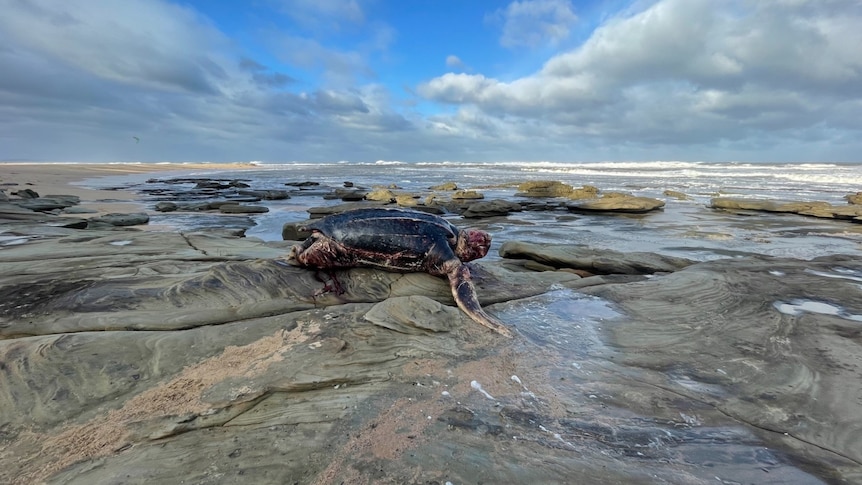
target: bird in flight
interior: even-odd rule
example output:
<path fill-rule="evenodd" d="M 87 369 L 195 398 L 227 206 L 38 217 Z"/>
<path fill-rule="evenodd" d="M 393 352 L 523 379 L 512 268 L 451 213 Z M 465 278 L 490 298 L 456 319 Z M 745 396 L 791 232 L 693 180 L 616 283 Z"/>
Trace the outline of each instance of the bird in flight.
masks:
<path fill-rule="evenodd" d="M 136 141 L 136 143 L 139 143 L 140 141 L 140 139 L 136 136 L 132 136 L 132 139 L 133 137 Z"/>

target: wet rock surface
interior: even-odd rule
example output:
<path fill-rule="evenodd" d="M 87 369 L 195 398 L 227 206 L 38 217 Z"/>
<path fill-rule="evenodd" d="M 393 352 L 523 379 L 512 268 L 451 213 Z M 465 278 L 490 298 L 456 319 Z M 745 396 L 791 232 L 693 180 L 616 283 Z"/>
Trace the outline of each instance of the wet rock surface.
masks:
<path fill-rule="evenodd" d="M 505 216 L 512 212 L 521 211 L 523 206 L 516 203 L 498 199 L 498 200 L 485 201 L 470 204 L 462 214 L 462 217 L 470 219 L 475 218 L 480 218 L 500 216 Z"/>
<path fill-rule="evenodd" d="M 111 213 L 101 216 L 92 218 L 88 221 L 92 223 L 121 227 L 147 224 L 149 221 L 149 216 L 145 213 L 136 213 L 132 214 L 122 213 Z"/>
<path fill-rule="evenodd" d="M 510 271 L 507 260 L 475 264 L 475 280 L 482 305 L 520 334 L 507 340 L 472 322 L 453 305 L 446 281 L 423 274 L 400 274 L 361 269 L 335 273 L 345 294 L 321 293 L 325 276 L 283 264 L 290 244 L 197 233 L 166 233 L 67 229 L 30 223 L 29 230 L 40 237 L 0 251 L 0 483 L 176 483 L 185 482 L 310 483 L 672 483 L 858 483 L 862 478 L 862 315 L 862 264 L 852 257 L 832 256 L 809 261 L 751 256 L 700 263 L 670 262 L 646 255 L 607 255 L 623 266 L 607 268 L 604 275 L 584 278 L 562 271 Z M 561 252 L 580 259 L 585 248 L 532 247 L 533 257 L 557 268 L 547 255 Z M 633 262 L 649 261 L 651 277 L 624 275 Z"/>
<path fill-rule="evenodd" d="M 154 179 L 124 187 L 142 194 L 151 210 L 149 224 L 159 226 L 179 225 L 190 230 L 218 231 L 221 227 L 269 238 L 284 234 L 286 238 L 304 239 L 294 228 L 299 221 L 292 215 L 277 226 L 271 221 L 285 211 L 295 213 L 300 206 L 313 219 L 353 208 L 383 206 L 410 208 L 448 217 L 460 217 L 473 220 L 507 217 L 519 212 L 567 212 L 605 217 L 643 217 L 660 218 L 667 203 L 681 206 L 693 200 L 685 194 L 668 190 L 661 199 L 605 191 L 593 185 L 575 186 L 552 180 L 536 180 L 489 185 L 460 186 L 454 182 L 425 187 L 401 188 L 396 184 L 364 186 L 347 181 L 333 185 L 314 181 L 271 180 L 259 177 L 255 179 L 178 177 L 167 179 Z M 858 205 L 833 206 L 825 202 L 800 202 L 795 212 L 799 214 L 858 223 Z M 718 197 L 709 207 L 740 213 L 759 209 L 749 206 L 737 210 L 735 205 L 724 208 Z M 70 212 L 68 208 L 42 213 Z M 704 202 L 699 202 L 701 207 L 708 207 Z M 16 195 L 16 202 L 24 201 Z M 852 202 L 852 193 L 846 199 Z"/>
<path fill-rule="evenodd" d="M 516 241 L 512 241 L 503 244 L 500 249 L 500 255 L 505 258 L 530 260 L 547 265 L 555 269 L 567 268 L 588 271 L 594 274 L 619 274 L 636 275 L 672 272 L 681 269 L 695 262 L 684 258 L 672 257 L 646 252 L 635 252 L 625 253 L 609 250 L 597 250 L 582 246 L 558 244 L 539 244 Z"/>
<path fill-rule="evenodd" d="M 837 206 L 821 201 L 789 201 L 735 198 L 725 197 L 713 198 L 710 202 L 710 208 L 726 210 L 744 210 L 768 212 L 791 213 L 807 216 L 831 219 L 847 220 L 855 222 L 862 222 L 862 206 L 855 202 L 858 194 L 851 194 L 845 197 L 850 204 L 845 206 Z"/>
<path fill-rule="evenodd" d="M 503 339 L 471 321 L 454 306 L 447 283 L 427 275 L 354 270 L 334 274 L 346 291 L 341 296 L 321 291 L 331 276 L 287 266 L 281 260 L 293 243 L 235 237 L 254 224 L 253 216 L 219 214 L 220 206 L 257 203 L 278 210 L 281 194 L 239 193 L 266 190 L 235 179 L 185 179 L 153 189 L 149 201 L 205 222 L 208 232 L 156 233 L 62 217 L 77 201 L 51 196 L 72 206 L 38 212 L 9 202 L 40 199 L 39 194 L 13 195 L 0 205 L 4 234 L 0 246 L 0 483 L 573 483 L 859 483 L 862 479 L 860 356 L 862 352 L 862 265 L 855 258 L 836 255 L 810 261 L 733 253 L 720 260 L 701 263 L 647 252 L 620 252 L 568 244 L 537 244 L 529 232 L 502 245 L 501 258 L 472 266 L 481 304 L 518 333 L 514 340 Z M 599 190 L 542 183 L 525 199 L 453 200 L 450 193 L 392 192 L 420 210 L 479 218 L 470 222 L 493 225 L 518 211 L 556 211 L 558 221 L 594 217 L 567 214 L 571 199 L 594 198 Z M 282 182 L 293 202 L 305 195 L 353 202 L 307 209 L 311 219 L 353 208 L 397 204 L 364 200 L 367 189 L 345 182 L 343 194 L 314 182 Z M 295 230 L 306 221 L 284 224 L 284 239 L 306 237 Z M 664 216 L 659 214 L 606 217 L 617 220 L 646 220 Z"/>
<path fill-rule="evenodd" d="M 120 228 L 145 224 L 149 223 L 149 216 L 145 213 L 110 213 L 85 219 L 61 217 L 62 214 L 85 214 L 97 212 L 85 207 L 79 207 L 80 198 L 72 195 L 50 195 L 42 198 L 37 192 L 30 189 L 16 191 L 17 198 L 6 197 L 0 204 L 0 224 L 21 223 L 50 223 L 58 226 L 73 227 L 80 229 L 100 229 L 116 227 Z M 22 233 L 26 234 L 28 230 L 24 229 Z"/>
<path fill-rule="evenodd" d="M 574 188 L 570 185 L 554 180 L 539 180 L 524 182 L 518 185 L 516 195 L 523 197 L 563 197 L 567 196 L 573 192 Z"/>
<path fill-rule="evenodd" d="M 568 210 L 576 212 L 610 212 L 633 213 L 643 213 L 652 211 L 663 208 L 666 202 L 660 200 L 646 197 L 639 197 L 627 195 L 612 195 L 608 194 L 603 197 L 578 200 L 567 204 Z"/>

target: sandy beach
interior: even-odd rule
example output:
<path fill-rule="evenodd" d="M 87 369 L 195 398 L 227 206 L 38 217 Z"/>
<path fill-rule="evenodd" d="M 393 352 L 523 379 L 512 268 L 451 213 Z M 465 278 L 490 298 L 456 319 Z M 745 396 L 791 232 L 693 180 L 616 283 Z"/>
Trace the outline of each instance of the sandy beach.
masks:
<path fill-rule="evenodd" d="M 143 204 L 136 202 L 138 196 L 134 193 L 117 190 L 100 190 L 86 189 L 73 183 L 102 176 L 199 170 L 240 170 L 254 166 L 247 163 L 228 163 L 152 164 L 148 163 L 134 164 L 130 163 L 116 164 L 95 163 L 91 164 L 41 163 L 27 163 L 8 162 L 0 164 L 0 187 L 9 194 L 20 189 L 30 188 L 44 197 L 50 195 L 71 195 L 80 197 L 82 207 L 96 211 L 100 214 L 116 212 L 140 212 L 143 208 Z M 77 215 L 79 217 L 93 217 L 94 213 Z"/>

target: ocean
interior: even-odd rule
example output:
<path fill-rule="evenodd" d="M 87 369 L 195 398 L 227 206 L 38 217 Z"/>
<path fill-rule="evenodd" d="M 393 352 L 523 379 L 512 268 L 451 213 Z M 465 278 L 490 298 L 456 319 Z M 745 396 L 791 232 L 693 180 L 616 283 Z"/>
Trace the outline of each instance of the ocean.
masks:
<path fill-rule="evenodd" d="M 380 161 L 372 163 L 339 162 L 325 163 L 273 163 L 251 162 L 253 167 L 235 171 L 189 170 L 105 177 L 83 181 L 80 185 L 96 188 L 121 188 L 141 193 L 141 200 L 152 207 L 158 199 L 146 192 L 159 187 L 161 181 L 185 177 L 202 177 L 243 180 L 254 189 L 296 189 L 284 184 L 309 181 L 336 189 L 348 181 L 358 186 L 393 185 L 408 193 L 427 194 L 429 187 L 451 181 L 463 189 L 477 189 L 487 199 L 519 200 L 514 183 L 530 180 L 555 180 L 578 187 L 591 184 L 604 192 L 622 192 L 665 200 L 666 206 L 661 210 L 639 215 L 577 214 L 564 210 L 515 212 L 506 217 L 464 220 L 454 214 L 448 215 L 456 225 L 478 227 L 489 231 L 495 241 L 488 258 L 496 259 L 496 247 L 508 240 L 586 245 L 595 248 L 622 251 L 648 251 L 700 260 L 734 257 L 752 253 L 806 259 L 831 254 L 860 254 L 862 250 L 862 224 L 787 214 L 718 211 L 708 207 L 711 199 L 718 196 L 797 201 L 823 201 L 846 206 L 845 196 L 862 190 L 862 164 L 812 163 L 720 163 L 675 161 L 571 163 L 532 162 L 470 163 L 448 162 L 411 163 Z M 266 214 L 230 219 L 195 213 L 155 213 L 150 223 L 188 230 L 234 223 L 246 228 L 246 236 L 279 241 L 283 224 L 308 219 L 308 207 L 340 204 L 342 200 L 329 200 L 319 195 L 302 195 L 298 190 L 291 199 L 256 203 L 270 208 Z M 683 193 L 690 197 L 685 201 L 664 195 L 666 189 Z"/>

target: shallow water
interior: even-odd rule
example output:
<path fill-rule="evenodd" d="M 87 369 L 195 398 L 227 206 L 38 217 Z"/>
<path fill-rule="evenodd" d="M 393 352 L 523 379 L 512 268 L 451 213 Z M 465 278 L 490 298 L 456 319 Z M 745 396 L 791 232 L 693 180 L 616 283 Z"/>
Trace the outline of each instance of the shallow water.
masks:
<path fill-rule="evenodd" d="M 409 164 L 382 162 L 375 164 L 277 164 L 230 172 L 208 172 L 196 171 L 104 177 L 83 182 L 94 187 L 121 187 L 139 191 L 169 186 L 146 180 L 200 177 L 246 180 L 254 189 L 296 190 L 284 183 L 314 181 L 333 189 L 348 181 L 364 187 L 394 184 L 406 191 L 425 194 L 430 186 L 453 180 L 462 188 L 480 187 L 486 199 L 524 200 L 515 196 L 516 188 L 503 184 L 538 179 L 558 180 L 575 186 L 594 185 L 604 191 L 619 191 L 666 200 L 665 209 L 642 215 L 605 215 L 573 214 L 563 210 L 513 213 L 509 217 L 467 221 L 453 216 L 455 224 L 476 226 L 489 230 L 494 238 L 493 254 L 502 242 L 510 240 L 579 244 L 622 251 L 649 251 L 699 260 L 719 259 L 746 253 L 805 259 L 837 253 L 862 254 L 862 225 L 788 214 L 736 213 L 708 209 L 709 199 L 717 195 L 796 200 L 818 200 L 840 205 L 847 204 L 843 197 L 862 188 L 862 165 L 810 164 L 783 165 L 761 164 L 659 162 L 645 163 L 546 164 L 467 164 L 447 163 Z M 324 200 L 319 191 L 294 191 L 292 199 L 257 203 L 271 209 L 267 214 L 229 218 L 199 214 L 164 213 L 155 215 L 152 223 L 190 229 L 218 227 L 247 228 L 246 235 L 274 241 L 280 240 L 283 223 L 306 220 L 308 207 L 339 204 L 340 200 Z M 676 190 L 687 194 L 692 200 L 680 200 L 662 195 L 665 190 Z M 154 205 L 156 197 L 141 196 Z M 192 188 L 192 184 L 169 187 Z"/>
<path fill-rule="evenodd" d="M 615 310 L 610 302 L 597 297 L 581 294 L 568 289 L 557 289 L 535 297 L 496 305 L 490 307 L 501 319 L 517 322 L 517 330 L 534 344 L 544 348 L 550 348 L 565 354 L 572 359 L 572 367 L 581 368 L 579 362 L 611 352 L 602 339 L 602 325 L 605 320 L 620 318 L 622 314 Z"/>
<path fill-rule="evenodd" d="M 500 403 L 482 387 L 481 382 L 473 381 L 473 389 L 484 397 L 485 405 L 471 407 L 479 421 L 493 423 L 498 412 L 510 419 L 506 430 L 512 440 L 543 441 L 559 455 L 611 457 L 622 470 L 642 466 L 656 483 L 776 483 L 821 484 L 825 482 L 798 467 L 783 453 L 767 446 L 748 429 L 695 399 L 648 384 L 664 380 L 697 396 L 710 396 L 717 400 L 730 398 L 728 392 L 720 386 L 703 382 L 679 369 L 665 374 L 644 368 L 631 367 L 618 363 L 624 356 L 612 345 L 608 327 L 625 325 L 626 315 L 617 310 L 612 302 L 566 289 L 557 289 L 540 296 L 489 306 L 497 316 L 516 325 L 518 330 L 526 339 L 518 344 L 524 373 L 510 377 L 522 388 L 520 409 L 537 409 L 537 413 L 519 415 L 506 410 L 509 403 Z M 650 413 L 640 413 L 623 399 L 629 397 L 635 401 L 641 396 L 648 396 Z M 540 412 L 550 401 L 566 410 L 564 418 Z M 523 421 L 529 431 L 512 425 Z"/>

